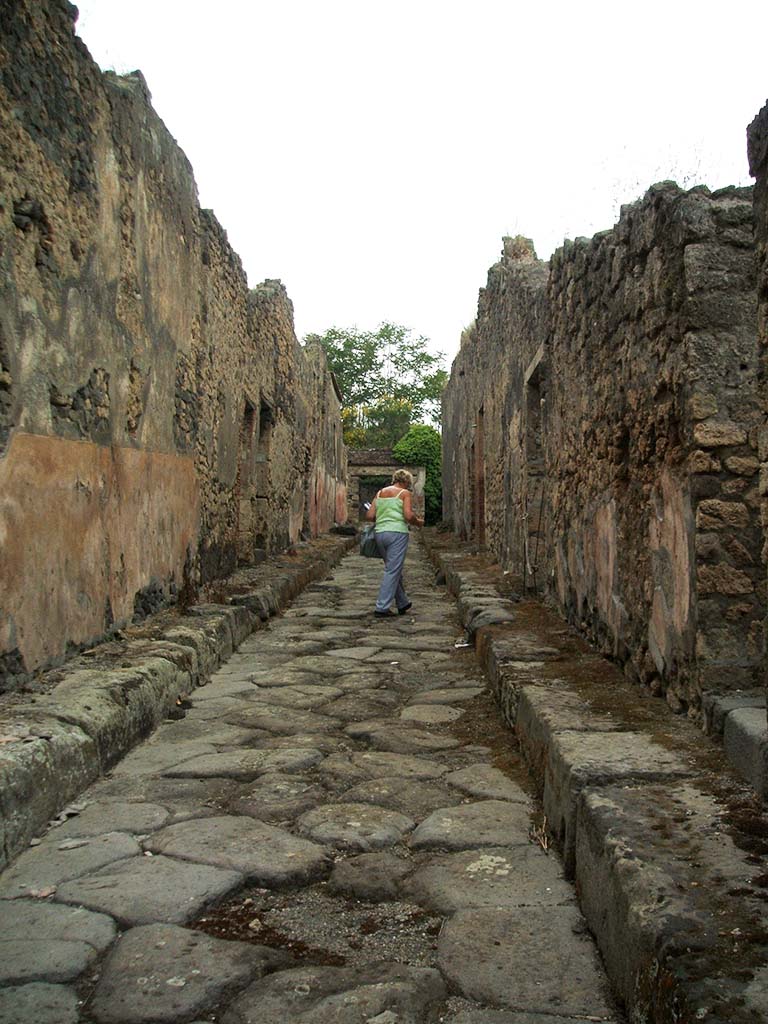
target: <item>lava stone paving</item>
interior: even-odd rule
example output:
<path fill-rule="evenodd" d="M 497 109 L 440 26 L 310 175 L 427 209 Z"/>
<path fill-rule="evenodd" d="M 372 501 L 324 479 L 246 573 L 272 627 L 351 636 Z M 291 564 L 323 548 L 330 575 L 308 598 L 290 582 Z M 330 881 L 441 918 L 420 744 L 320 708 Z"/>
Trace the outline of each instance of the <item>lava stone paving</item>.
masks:
<path fill-rule="evenodd" d="M 562 1021 L 619 1021 L 595 948 L 557 859 L 536 842 L 535 805 L 522 785 L 510 739 L 502 754 L 481 725 L 489 697 L 472 651 L 454 645 L 461 637 L 452 603 L 416 543 L 406 561 L 411 612 L 382 620 L 372 615 L 382 564 L 350 553 L 325 581 L 311 585 L 284 614 L 250 637 L 207 685 L 190 695 L 184 719 L 167 722 L 81 797 L 65 816 L 0 876 L 0 1024 L 203 1024 L 557 1024 Z"/>

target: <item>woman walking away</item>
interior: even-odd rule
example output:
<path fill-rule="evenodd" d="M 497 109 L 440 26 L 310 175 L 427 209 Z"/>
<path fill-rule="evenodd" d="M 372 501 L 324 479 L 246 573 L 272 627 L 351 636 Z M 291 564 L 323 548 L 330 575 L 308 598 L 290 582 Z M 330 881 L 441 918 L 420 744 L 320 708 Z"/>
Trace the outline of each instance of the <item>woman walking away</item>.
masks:
<path fill-rule="evenodd" d="M 366 515 L 367 520 L 375 520 L 375 531 L 377 546 L 385 564 L 385 569 L 376 604 L 374 615 L 378 617 L 388 617 L 395 614 L 389 609 L 394 599 L 399 615 L 405 614 L 412 606 L 404 587 L 403 570 L 409 539 L 409 523 L 420 528 L 425 522 L 413 513 L 411 493 L 413 482 L 413 476 L 406 470 L 398 470 L 393 474 L 392 484 L 379 491 Z"/>

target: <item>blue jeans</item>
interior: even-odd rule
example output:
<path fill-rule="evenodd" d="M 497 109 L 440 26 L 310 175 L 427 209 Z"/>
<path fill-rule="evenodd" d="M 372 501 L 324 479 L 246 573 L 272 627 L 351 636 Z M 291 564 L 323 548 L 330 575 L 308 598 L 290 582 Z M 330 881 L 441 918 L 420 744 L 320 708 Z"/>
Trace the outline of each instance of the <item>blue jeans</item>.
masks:
<path fill-rule="evenodd" d="M 383 531 L 376 534 L 377 545 L 385 564 L 385 569 L 376 604 L 376 611 L 388 611 L 393 599 L 400 610 L 410 603 L 403 584 L 403 570 L 409 539 L 409 533 Z"/>

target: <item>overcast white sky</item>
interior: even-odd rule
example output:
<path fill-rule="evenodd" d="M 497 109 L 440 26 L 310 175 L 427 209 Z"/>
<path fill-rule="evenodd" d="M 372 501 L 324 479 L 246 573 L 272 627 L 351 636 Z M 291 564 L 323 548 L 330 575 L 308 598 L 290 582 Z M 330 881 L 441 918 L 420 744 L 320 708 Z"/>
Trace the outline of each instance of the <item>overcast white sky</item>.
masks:
<path fill-rule="evenodd" d="M 248 0 L 80 0 L 79 32 L 100 65 L 121 72 L 142 69 L 152 93 L 154 106 L 194 166 L 202 206 L 213 208 L 244 264 L 251 286 L 268 277 L 282 278 L 294 303 L 298 337 L 335 325 L 374 328 L 384 319 L 407 325 L 452 359 L 462 330 L 475 316 L 478 290 L 499 253 L 503 234 L 532 236 L 539 256 L 547 259 L 566 237 L 592 234 L 615 223 L 620 203 L 632 201 L 652 182 L 666 178 L 718 187 L 749 182 L 744 129 L 768 98 L 768 1 L 744 0 L 737 5 L 649 0 L 643 3 L 488 0 Z"/>

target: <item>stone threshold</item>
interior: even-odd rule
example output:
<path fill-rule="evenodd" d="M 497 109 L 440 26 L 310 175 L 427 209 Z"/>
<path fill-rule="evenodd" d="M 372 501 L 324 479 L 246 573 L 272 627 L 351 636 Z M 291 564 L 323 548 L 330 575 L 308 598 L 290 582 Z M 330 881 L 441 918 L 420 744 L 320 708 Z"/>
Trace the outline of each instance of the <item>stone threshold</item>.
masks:
<path fill-rule="evenodd" d="M 665 703 L 627 682 L 619 669 L 587 645 L 553 610 L 516 592 L 511 578 L 448 535 L 424 530 L 423 541 L 447 588 L 456 596 L 460 615 L 490 681 L 503 716 L 513 730 L 543 801 L 548 836 L 562 854 L 567 875 L 575 881 L 580 906 L 600 949 L 613 988 L 626 1007 L 629 1021 L 754 1022 L 768 1019 L 768 822 L 758 797 L 733 770 L 723 750 L 687 719 L 672 715 Z M 739 707 L 724 709 L 724 730 L 731 715 L 765 714 L 764 710 Z"/>
<path fill-rule="evenodd" d="M 175 711 L 196 687 L 202 686 L 253 630 L 281 610 L 311 582 L 323 578 L 355 542 L 355 536 L 326 535 L 252 567 L 244 568 L 208 588 L 216 602 L 163 611 L 84 653 L 48 675 L 51 685 L 48 693 L 23 695 L 0 710 L 0 871 L 73 800 Z"/>

